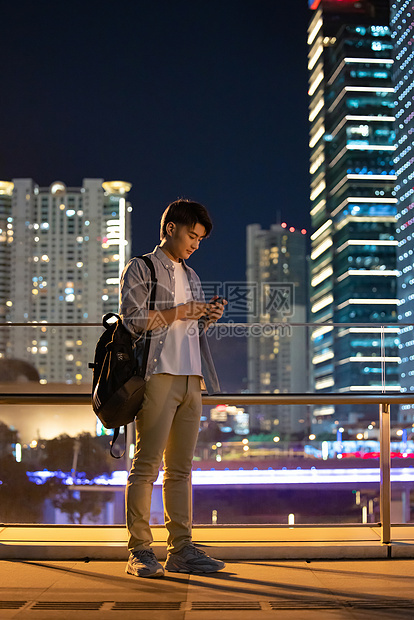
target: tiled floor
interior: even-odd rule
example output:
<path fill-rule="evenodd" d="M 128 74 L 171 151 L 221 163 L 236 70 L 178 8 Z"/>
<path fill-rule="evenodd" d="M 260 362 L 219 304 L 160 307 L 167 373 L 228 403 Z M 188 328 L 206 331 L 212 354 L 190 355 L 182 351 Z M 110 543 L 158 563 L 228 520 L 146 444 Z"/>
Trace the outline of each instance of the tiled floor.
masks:
<path fill-rule="evenodd" d="M 170 573 L 163 579 L 150 580 L 135 578 L 124 573 L 125 563 L 116 561 L 110 562 L 0 561 L 0 620 L 9 618 L 38 620 L 98 618 L 102 620 L 116 618 L 140 620 L 252 620 L 278 620 L 401 619 L 414 619 L 414 561 L 401 559 L 381 560 L 256 561 L 228 562 L 225 570 L 209 576 L 192 576 Z"/>
<path fill-rule="evenodd" d="M 414 528 L 410 526 L 394 526 L 392 530 L 393 543 L 391 547 L 381 544 L 381 530 L 374 524 L 370 526 L 274 527 L 196 527 L 193 532 L 196 542 L 207 546 L 207 552 L 228 562 L 225 570 L 209 576 L 192 576 L 168 573 L 164 579 L 151 580 L 134 578 L 124 572 L 127 555 L 125 529 L 118 527 L 3 526 L 1 530 L 0 557 L 0 619 L 71 620 L 121 618 L 125 620 L 259 620 L 414 619 L 414 560 Z M 154 528 L 154 547 L 161 561 L 165 558 L 165 529 Z"/>

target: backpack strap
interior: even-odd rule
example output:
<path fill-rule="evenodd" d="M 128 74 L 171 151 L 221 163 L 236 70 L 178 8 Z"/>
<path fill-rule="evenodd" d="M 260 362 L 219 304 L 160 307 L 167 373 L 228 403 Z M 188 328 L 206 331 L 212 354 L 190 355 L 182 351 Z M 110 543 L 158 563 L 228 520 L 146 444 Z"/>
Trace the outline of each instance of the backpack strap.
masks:
<path fill-rule="evenodd" d="M 111 442 L 110 443 L 110 455 L 114 458 L 118 459 L 122 458 L 125 454 L 127 447 L 127 425 L 124 425 L 124 447 L 123 452 L 119 455 L 114 454 L 113 452 L 113 448 L 116 441 L 119 435 L 120 427 L 118 427 L 114 428 L 113 437 Z"/>
<path fill-rule="evenodd" d="M 143 259 L 150 271 L 151 275 L 151 287 L 149 307 L 150 311 L 155 309 L 155 302 L 156 292 L 157 280 L 153 263 L 151 259 L 147 256 L 140 256 L 136 258 Z M 146 333 L 145 341 L 142 366 L 141 371 L 144 376 L 147 367 L 151 336 Z"/>
<path fill-rule="evenodd" d="M 137 258 L 143 259 L 150 271 L 151 275 L 151 287 L 149 309 L 155 309 L 155 301 L 157 280 L 153 263 L 151 259 L 147 256 L 138 256 Z M 120 427 L 115 428 L 110 446 L 110 452 L 111 456 L 118 459 L 124 457 L 127 447 L 127 427 L 125 424 L 124 429 L 124 448 L 122 453 L 118 456 L 113 453 L 113 448 L 119 435 Z M 149 352 L 150 341 L 150 337 L 146 336 L 145 341 L 143 357 L 142 371 L 145 376 L 145 370 L 146 370 Z M 110 314 L 119 319 L 120 317 L 113 313 L 108 313 L 103 319 L 111 318 Z M 106 327 L 105 321 L 104 326 Z"/>
<path fill-rule="evenodd" d="M 138 258 L 143 259 L 150 271 L 151 275 L 151 287 L 150 302 L 149 309 L 155 309 L 155 299 L 157 280 L 155 273 L 155 269 L 152 260 L 147 256 L 142 255 L 137 257 Z"/>

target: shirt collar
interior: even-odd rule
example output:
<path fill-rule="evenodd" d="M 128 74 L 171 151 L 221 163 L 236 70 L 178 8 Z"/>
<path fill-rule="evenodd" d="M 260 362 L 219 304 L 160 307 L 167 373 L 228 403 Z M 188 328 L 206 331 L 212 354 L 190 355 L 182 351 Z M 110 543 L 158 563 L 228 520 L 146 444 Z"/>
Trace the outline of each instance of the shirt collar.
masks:
<path fill-rule="evenodd" d="M 159 245 L 156 245 L 154 249 L 153 254 L 161 261 L 165 268 L 170 269 L 174 269 L 175 262 L 170 259 L 163 251 L 160 247 Z M 186 270 L 187 266 L 184 260 L 182 258 L 181 263 Z"/>

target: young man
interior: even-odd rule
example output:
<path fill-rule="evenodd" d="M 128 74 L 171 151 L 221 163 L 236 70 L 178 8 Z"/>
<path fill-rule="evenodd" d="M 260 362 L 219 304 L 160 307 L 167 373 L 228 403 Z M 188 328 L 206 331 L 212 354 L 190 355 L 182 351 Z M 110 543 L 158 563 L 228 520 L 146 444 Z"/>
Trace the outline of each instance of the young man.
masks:
<path fill-rule="evenodd" d="M 150 270 L 142 259 L 134 258 L 127 264 L 121 278 L 120 297 L 120 311 L 125 325 L 136 339 L 135 344 L 137 359 L 142 362 L 145 334 L 151 338 L 145 378 L 147 382 L 144 401 L 136 420 L 136 450 L 126 488 L 126 507 L 130 554 L 126 572 L 139 577 L 162 577 L 165 571 L 192 573 L 214 572 L 223 568 L 224 562 L 213 559 L 192 544 L 191 477 L 192 460 L 198 434 L 201 411 L 201 382 L 203 378 L 209 393 L 219 392 L 220 388 L 209 349 L 205 332 L 206 326 L 222 317 L 224 307 L 223 303 L 206 303 L 198 275 L 184 263 L 211 232 L 212 224 L 207 211 L 201 204 L 184 200 L 177 200 L 169 205 L 162 216 L 160 234 L 161 242 L 149 256 L 153 263 L 157 280 L 155 310 L 148 310 L 151 282 Z M 168 553 L 164 568 L 157 560 L 151 546 L 153 540 L 149 524 L 152 487 L 157 478 L 162 457 L 164 461 L 163 497 L 166 527 L 168 531 Z"/>

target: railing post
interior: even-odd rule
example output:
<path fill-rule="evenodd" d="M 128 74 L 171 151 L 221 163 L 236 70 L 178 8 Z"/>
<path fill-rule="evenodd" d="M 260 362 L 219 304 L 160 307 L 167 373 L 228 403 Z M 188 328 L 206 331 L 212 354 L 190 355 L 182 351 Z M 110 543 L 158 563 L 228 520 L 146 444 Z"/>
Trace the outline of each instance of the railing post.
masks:
<path fill-rule="evenodd" d="M 380 420 L 380 508 L 381 530 L 381 542 L 388 545 L 391 541 L 391 482 L 390 477 L 391 471 L 390 442 L 390 404 L 380 404 L 379 408 Z"/>

